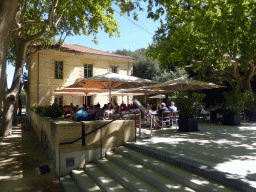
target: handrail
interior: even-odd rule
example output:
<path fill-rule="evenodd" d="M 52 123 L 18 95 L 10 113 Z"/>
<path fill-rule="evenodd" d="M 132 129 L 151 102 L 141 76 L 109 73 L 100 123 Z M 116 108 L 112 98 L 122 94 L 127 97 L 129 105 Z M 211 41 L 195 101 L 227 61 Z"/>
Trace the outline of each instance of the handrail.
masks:
<path fill-rule="evenodd" d="M 84 137 L 85 137 L 90 134 L 102 128 L 116 120 L 118 120 L 116 119 L 118 118 L 114 119 L 109 122 L 108 122 L 105 124 L 97 128 L 86 134 L 81 137 L 78 137 L 80 138 L 73 140 L 75 141 L 68 142 L 60 143 L 60 145 L 72 144 L 80 140 Z"/>
<path fill-rule="evenodd" d="M 121 117 L 123 116 L 121 114 L 120 117 L 114 119 L 99 127 L 84 135 L 81 136 L 83 137 L 80 137 L 74 140 L 75 141 L 67 142 L 59 143 L 59 177 L 61 177 L 60 174 L 61 163 L 60 162 L 60 146 L 63 145 L 72 144 L 84 138 L 89 135 L 98 130 L 102 130 L 102 128 L 111 123 L 117 120 Z M 136 141 L 136 117 L 135 119 L 135 143 Z M 135 116 L 137 115 L 141 115 L 141 113 L 138 114 L 134 113 L 125 113 L 128 114 L 135 114 Z M 102 145 L 102 131 L 101 133 L 101 145 Z M 101 146 L 101 150 L 102 150 L 102 146 Z M 102 151 L 101 152 L 102 155 Z"/>

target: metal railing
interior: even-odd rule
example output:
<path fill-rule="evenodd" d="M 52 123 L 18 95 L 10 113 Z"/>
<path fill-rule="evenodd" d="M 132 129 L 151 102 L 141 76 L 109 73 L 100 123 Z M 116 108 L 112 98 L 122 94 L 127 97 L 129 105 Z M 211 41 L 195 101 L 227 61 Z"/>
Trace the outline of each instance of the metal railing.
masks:
<path fill-rule="evenodd" d="M 70 142 L 67 142 L 59 143 L 59 177 L 61 177 L 60 173 L 61 167 L 61 157 L 60 153 L 61 147 L 62 145 L 66 145 L 73 144 L 80 140 L 82 140 L 82 146 L 85 146 L 85 138 L 89 135 L 90 135 L 95 132 L 99 130 L 101 130 L 101 158 L 102 156 L 103 149 L 102 136 L 102 129 L 111 123 L 117 120 L 121 120 L 119 119 L 123 117 L 122 115 L 115 118 L 113 119 L 106 123 L 107 124 L 102 125 L 86 134 L 85 135 L 85 131 L 82 126 L 82 136 Z M 139 134 L 141 134 L 141 113 L 126 113 L 126 115 L 130 115 L 131 114 L 136 116 L 140 116 L 139 117 L 140 124 L 139 131 L 140 129 Z M 135 120 L 135 143 L 136 141 L 136 133 L 137 118 L 133 118 L 135 119 L 130 119 L 133 120 Z"/>

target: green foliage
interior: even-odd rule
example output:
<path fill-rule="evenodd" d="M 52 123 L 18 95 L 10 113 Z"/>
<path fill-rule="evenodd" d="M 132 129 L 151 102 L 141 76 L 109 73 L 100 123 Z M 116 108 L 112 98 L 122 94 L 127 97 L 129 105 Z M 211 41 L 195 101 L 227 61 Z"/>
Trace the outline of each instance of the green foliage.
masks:
<path fill-rule="evenodd" d="M 238 115 L 240 114 L 242 110 L 245 106 L 246 102 L 247 103 L 250 96 L 248 93 L 249 92 L 242 92 L 237 88 L 232 91 L 228 93 L 226 92 L 223 93 L 225 99 L 224 106 L 225 110 L 230 113 L 234 113 Z"/>
<path fill-rule="evenodd" d="M 30 110 L 35 112 L 37 114 L 44 117 L 48 117 L 55 118 L 62 117 L 64 113 L 64 112 L 63 108 L 57 105 L 49 105 L 45 106 L 35 106 L 30 108 Z"/>
<path fill-rule="evenodd" d="M 139 49 L 133 52 L 125 50 L 126 49 L 120 50 L 118 50 L 114 53 L 128 56 L 132 56 L 135 61 L 135 63 L 133 65 L 133 74 L 131 75 L 138 77 L 151 80 L 160 72 L 159 67 L 159 63 L 158 61 L 154 61 L 151 59 L 146 57 L 145 52 L 146 54 L 146 49 L 142 48 L 143 49 Z"/>
<path fill-rule="evenodd" d="M 20 95 L 20 101 L 22 106 L 25 106 L 26 104 L 26 93 L 24 89 L 22 89 Z"/>
<path fill-rule="evenodd" d="M 197 71 L 199 75 L 205 78 L 209 77 L 227 81 L 234 87 L 236 83 L 241 85 L 243 90 L 247 90 L 251 88 L 250 81 L 255 74 L 255 61 L 256 43 L 255 39 L 256 27 L 256 5 L 254 1 L 248 1 L 244 0 L 236 1 L 230 1 L 216 0 L 207 2 L 194 0 L 187 1 L 175 0 L 170 1 L 164 0 L 159 2 L 166 10 L 166 16 L 165 23 L 163 23 L 154 36 L 152 45 L 150 45 L 147 55 L 161 62 L 160 68 L 163 68 L 169 65 L 169 63 L 174 63 L 174 65 L 183 66 L 187 65 L 188 61 L 193 64 L 192 70 Z M 157 18 L 153 13 L 150 18 Z"/>
<path fill-rule="evenodd" d="M 158 61 L 154 61 L 150 58 L 146 57 L 146 53 L 147 49 L 142 48 L 137 50 L 133 52 L 123 49 L 124 50 L 118 50 L 114 53 L 127 56 L 131 56 L 136 61 L 133 65 L 133 74 L 131 75 L 138 77 L 146 79 L 154 80 L 159 82 L 163 82 L 166 81 L 180 77 L 188 77 L 188 75 L 185 69 L 183 68 L 176 68 L 174 71 L 170 70 L 168 71 L 164 70 L 160 70 L 159 67 L 160 63 Z"/>
<path fill-rule="evenodd" d="M 183 116 L 192 117 L 196 115 L 200 106 L 201 104 L 202 106 L 202 101 L 205 97 L 207 95 L 203 94 L 199 94 L 195 92 L 179 91 L 181 92 L 175 92 L 175 94 L 173 94 L 177 97 L 173 99 L 179 111 L 179 115 Z"/>
<path fill-rule="evenodd" d="M 166 71 L 164 70 L 160 72 L 152 79 L 159 82 L 163 82 L 168 81 L 172 79 L 175 79 L 180 77 L 184 77 L 188 78 L 188 76 L 189 76 L 184 68 L 176 68 L 175 71 L 170 70 L 168 71 Z"/>
<path fill-rule="evenodd" d="M 253 93 L 252 91 L 248 91 L 244 93 L 248 95 L 248 98 L 246 102 L 245 103 L 245 108 L 246 108 L 252 111 L 256 112 L 256 93 Z"/>

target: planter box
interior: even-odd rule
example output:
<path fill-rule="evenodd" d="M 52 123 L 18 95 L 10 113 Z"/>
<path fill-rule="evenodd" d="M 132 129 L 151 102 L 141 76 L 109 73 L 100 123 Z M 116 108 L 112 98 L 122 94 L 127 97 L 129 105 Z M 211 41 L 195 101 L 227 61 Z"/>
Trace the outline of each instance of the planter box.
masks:
<path fill-rule="evenodd" d="M 223 125 L 229 125 L 233 126 L 240 125 L 241 123 L 241 117 L 239 115 L 232 113 L 224 113 L 223 116 Z"/>
<path fill-rule="evenodd" d="M 193 118 L 194 117 L 179 116 L 179 132 L 188 132 L 199 131 L 198 128 L 198 123 L 197 119 Z"/>

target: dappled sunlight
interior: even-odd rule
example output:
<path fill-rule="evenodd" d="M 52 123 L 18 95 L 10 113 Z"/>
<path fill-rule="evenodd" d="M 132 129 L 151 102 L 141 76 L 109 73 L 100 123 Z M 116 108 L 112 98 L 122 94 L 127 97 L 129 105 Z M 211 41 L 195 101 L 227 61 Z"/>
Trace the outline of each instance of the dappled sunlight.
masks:
<path fill-rule="evenodd" d="M 231 173 L 232 174 L 236 174 L 244 176 L 247 176 L 248 173 L 252 174 L 256 173 L 256 168 L 255 163 L 256 165 L 256 161 L 255 159 L 249 160 L 244 160 L 238 159 L 240 160 L 233 160 L 227 161 L 223 163 L 217 164 L 214 168 L 218 170 L 218 171 Z"/>
<path fill-rule="evenodd" d="M 190 159 L 199 162 L 201 162 L 200 169 L 207 170 L 216 170 L 224 173 L 231 177 L 242 179 L 251 185 L 256 185 L 256 131 L 256 123 L 247 123 L 240 126 L 227 126 L 212 124 L 199 124 L 199 132 L 187 132 L 175 133 L 174 130 L 154 130 L 152 138 L 142 139 L 138 141 L 138 145 L 144 145 L 168 152 L 168 153 Z M 202 185 L 207 184 L 207 182 L 198 180 L 193 178 L 191 181 Z M 157 160 L 154 164 L 160 164 Z"/>
<path fill-rule="evenodd" d="M 205 180 L 201 181 L 203 180 L 193 179 L 191 181 L 199 185 L 202 185 L 209 184 L 209 181 Z"/>

